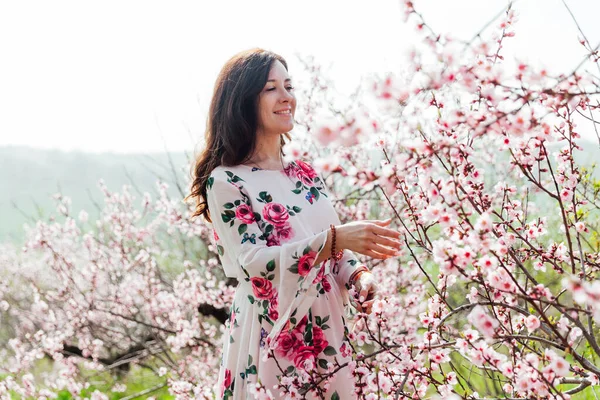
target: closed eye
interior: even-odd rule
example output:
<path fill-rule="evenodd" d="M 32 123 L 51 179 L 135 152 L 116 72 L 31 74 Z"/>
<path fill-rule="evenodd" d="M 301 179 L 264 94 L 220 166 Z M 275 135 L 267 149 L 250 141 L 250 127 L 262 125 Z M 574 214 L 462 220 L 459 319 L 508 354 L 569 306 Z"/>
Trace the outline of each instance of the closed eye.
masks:
<path fill-rule="evenodd" d="M 288 86 L 286 89 L 289 91 L 293 90 L 295 88 L 291 86 Z M 277 89 L 275 88 L 269 88 L 271 89 L 267 89 L 267 91 L 271 91 Z"/>

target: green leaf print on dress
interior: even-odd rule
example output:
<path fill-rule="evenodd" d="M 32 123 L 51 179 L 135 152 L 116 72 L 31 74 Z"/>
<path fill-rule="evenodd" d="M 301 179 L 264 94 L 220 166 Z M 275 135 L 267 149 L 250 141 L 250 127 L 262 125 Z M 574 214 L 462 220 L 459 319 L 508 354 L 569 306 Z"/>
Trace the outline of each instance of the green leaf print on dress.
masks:
<path fill-rule="evenodd" d="M 344 283 L 359 264 L 350 262 L 356 259 L 350 251 L 344 251 L 338 274 L 331 272 L 329 262 L 315 263 L 327 240 L 329 224 L 340 224 L 323 182 L 309 164 L 298 160 L 283 171 L 253 169 L 246 166 L 218 167 L 213 170 L 207 182 L 207 202 L 212 219 L 217 253 L 226 276 L 236 278 L 238 282 L 233 300 L 235 315 L 223 333 L 222 348 L 223 362 L 219 372 L 217 387 L 222 389 L 221 398 L 245 399 L 250 386 L 260 381 L 267 389 L 279 384 L 281 376 L 300 376 L 300 370 L 310 365 L 323 371 L 330 363 L 345 363 L 351 359 L 351 354 L 340 350 L 344 344 L 344 303 L 348 293 Z M 341 371 L 324 395 L 329 400 L 336 391 L 339 398 L 354 399 L 352 380 Z M 283 395 L 271 389 L 274 399 L 283 399 Z M 305 193 L 311 193 L 311 202 L 306 200 Z"/>

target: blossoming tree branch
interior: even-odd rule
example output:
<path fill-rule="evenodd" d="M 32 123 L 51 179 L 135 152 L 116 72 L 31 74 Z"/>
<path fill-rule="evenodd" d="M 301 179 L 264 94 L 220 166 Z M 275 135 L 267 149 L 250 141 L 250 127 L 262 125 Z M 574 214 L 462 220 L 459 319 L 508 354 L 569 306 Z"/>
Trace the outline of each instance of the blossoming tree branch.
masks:
<path fill-rule="evenodd" d="M 309 134 L 290 143 L 286 151 L 290 157 L 310 157 L 331 188 L 338 214 L 345 221 L 392 215 L 404 238 L 401 256 L 385 260 L 363 259 L 377 277 L 380 290 L 371 315 L 348 310 L 354 316 L 348 334 L 352 345 L 333 350 L 352 357 L 352 362 L 320 364 L 305 354 L 299 375 L 289 378 L 284 370 L 279 388 L 258 385 L 251 390 L 257 399 L 279 390 L 292 398 L 322 398 L 324 390 L 342 368 L 352 371 L 357 398 L 431 399 L 468 399 L 503 398 L 573 399 L 593 396 L 600 381 L 600 237 L 600 183 L 590 166 L 577 164 L 584 129 L 598 136 L 600 78 L 585 67 L 600 69 L 598 50 L 581 32 L 586 59 L 574 61 L 572 72 L 555 76 L 522 62 L 512 67 L 503 57 L 503 43 L 518 39 L 516 10 L 510 4 L 469 41 L 460 41 L 434 31 L 417 9 L 418 2 L 402 1 L 406 22 L 414 25 L 422 41 L 413 48 L 404 71 L 373 78 L 344 104 L 330 98 L 330 83 L 316 63 L 305 59 L 310 78 L 298 103 L 303 112 L 298 121 Z M 65 390 L 75 397 L 106 399 L 112 390 L 126 399 L 154 395 L 165 389 L 177 399 L 212 398 L 222 389 L 214 387 L 220 358 L 219 341 L 235 310 L 230 310 L 235 281 L 226 280 L 218 264 L 218 250 L 209 224 L 191 218 L 192 206 L 181 203 L 186 182 L 176 181 L 182 198 L 169 198 L 166 182 L 158 182 L 156 198 L 145 192 L 137 203 L 128 186 L 120 193 L 111 192 L 100 182 L 105 202 L 96 221 L 84 211 L 71 216 L 69 197 L 56 194 L 58 217 L 32 226 L 22 250 L 5 245 L 0 253 L 0 303 L 3 347 L 0 374 L 0 397 L 53 398 Z M 153 385 L 133 393 L 125 383 L 134 368 L 149 371 L 155 378 Z M 37 374 L 42 360 L 50 360 L 52 367 Z"/>

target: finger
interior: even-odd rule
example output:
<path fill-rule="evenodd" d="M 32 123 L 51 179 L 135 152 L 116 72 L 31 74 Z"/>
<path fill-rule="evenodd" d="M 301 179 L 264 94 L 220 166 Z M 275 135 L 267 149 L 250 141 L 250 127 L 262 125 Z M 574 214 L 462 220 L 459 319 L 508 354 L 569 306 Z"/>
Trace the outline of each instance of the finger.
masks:
<path fill-rule="evenodd" d="M 390 223 L 391 223 L 392 218 L 390 216 L 390 218 L 383 220 L 364 220 L 364 222 L 368 222 L 373 223 L 379 225 L 387 225 Z"/>
<path fill-rule="evenodd" d="M 372 301 L 366 301 L 361 304 L 361 307 L 364 309 L 370 309 L 372 306 L 374 302 L 374 300 L 370 300 Z"/>
<path fill-rule="evenodd" d="M 376 251 L 376 252 L 390 256 L 397 256 L 397 250 L 395 249 L 391 249 L 387 247 L 381 245 L 375 242 L 372 242 L 371 250 Z"/>
<path fill-rule="evenodd" d="M 366 301 L 374 301 L 375 293 L 374 291 L 369 291 L 369 292 L 366 298 Z"/>
<path fill-rule="evenodd" d="M 398 231 L 391 229 L 375 225 L 372 231 L 376 234 L 380 236 L 382 236 L 394 238 L 400 238 L 402 234 Z"/>
<path fill-rule="evenodd" d="M 362 254 L 369 256 L 373 258 L 380 259 L 386 259 L 390 257 L 389 255 L 379 253 L 374 251 L 370 249 L 366 249 Z"/>
<path fill-rule="evenodd" d="M 357 303 L 355 306 L 355 307 L 358 312 L 370 314 L 372 309 L 372 305 L 368 305 L 367 302 L 363 302 L 365 303 Z"/>
<path fill-rule="evenodd" d="M 366 300 L 369 294 L 369 292 L 368 288 L 364 288 L 360 290 L 359 298 L 359 302 L 362 303 Z"/>
<path fill-rule="evenodd" d="M 372 300 L 375 296 L 377 291 L 375 282 L 371 279 L 368 280 L 368 281 L 363 284 L 364 288 L 361 288 L 356 298 L 358 299 L 362 298 L 361 302 L 368 301 Z M 362 280 L 364 277 L 359 278 Z"/>
<path fill-rule="evenodd" d="M 375 238 L 374 241 L 379 243 L 380 244 L 399 249 L 401 245 L 401 242 L 397 240 L 391 239 L 387 237 L 381 236 L 374 232 L 372 232 L 372 236 Z"/>

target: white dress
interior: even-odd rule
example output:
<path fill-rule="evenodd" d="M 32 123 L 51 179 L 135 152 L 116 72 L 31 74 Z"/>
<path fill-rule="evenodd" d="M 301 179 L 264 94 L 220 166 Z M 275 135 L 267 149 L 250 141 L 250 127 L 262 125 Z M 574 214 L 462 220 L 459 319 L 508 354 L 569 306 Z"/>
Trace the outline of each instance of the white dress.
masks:
<path fill-rule="evenodd" d="M 294 396 L 286 392 L 273 389 L 282 376 L 294 377 L 303 369 L 310 373 L 325 373 L 328 361 L 339 366 L 350 360 L 350 350 L 346 337 L 345 305 L 349 302 L 346 283 L 352 272 L 361 265 L 353 253 L 345 249 L 339 264 L 339 271 L 330 271 L 330 259 L 313 266 L 315 258 L 326 242 L 330 224 L 339 225 L 340 220 L 330 200 L 330 194 L 321 178 L 306 161 L 294 160 L 281 170 L 266 170 L 244 165 L 219 166 L 212 171 L 207 183 L 207 201 L 213 225 L 215 242 L 226 277 L 235 277 L 239 281 L 223 341 L 223 349 L 217 395 L 224 399 L 241 399 L 252 398 L 248 386 L 259 382 L 272 393 L 272 398 L 303 398 L 302 391 Z M 343 368 L 334 377 L 327 390 L 320 389 L 326 399 L 354 399 L 353 384 L 347 368 Z M 320 398 L 314 393 L 307 393 L 306 398 Z"/>

